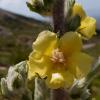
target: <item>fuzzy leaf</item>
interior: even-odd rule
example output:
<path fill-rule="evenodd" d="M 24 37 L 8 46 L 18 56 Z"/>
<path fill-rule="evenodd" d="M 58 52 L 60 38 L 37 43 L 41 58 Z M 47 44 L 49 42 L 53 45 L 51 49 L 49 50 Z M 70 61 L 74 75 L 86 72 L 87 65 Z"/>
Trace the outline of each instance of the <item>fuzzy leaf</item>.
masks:
<path fill-rule="evenodd" d="M 31 97 L 32 99 L 31 93 L 27 87 L 27 76 L 28 70 L 27 66 L 26 61 L 22 61 L 24 62 L 21 62 L 13 66 L 12 66 L 8 69 L 8 73 L 6 77 L 7 78 L 1 78 L 1 86 L 2 94 L 7 97 L 10 99 L 8 100 L 15 100 L 13 99 L 17 97 L 19 99 L 17 100 L 22 100 L 19 98 L 25 97 L 23 96 L 27 96 L 29 99 L 27 100 L 32 100 Z"/>
<path fill-rule="evenodd" d="M 34 100 L 47 100 L 48 97 L 49 99 L 49 94 L 48 96 L 49 92 L 49 90 L 46 86 L 44 80 L 41 79 L 37 77 L 35 80 L 35 87 L 34 96 Z"/>
<path fill-rule="evenodd" d="M 7 85 L 5 78 L 2 78 L 1 81 L 1 90 L 2 94 L 8 96 L 9 95 Z"/>

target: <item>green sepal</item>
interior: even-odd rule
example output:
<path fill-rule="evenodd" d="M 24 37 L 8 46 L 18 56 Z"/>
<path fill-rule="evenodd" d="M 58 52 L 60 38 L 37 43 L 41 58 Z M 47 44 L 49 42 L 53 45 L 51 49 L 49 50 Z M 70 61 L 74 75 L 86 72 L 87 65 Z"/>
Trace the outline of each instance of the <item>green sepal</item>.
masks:
<path fill-rule="evenodd" d="M 81 17 L 79 15 L 75 15 L 77 16 L 72 17 L 69 23 L 69 29 L 70 31 L 74 31 L 77 30 L 78 26 L 79 27 L 81 23 Z"/>
<path fill-rule="evenodd" d="M 31 3 L 30 1 L 28 2 L 27 3 L 27 4 L 28 7 L 31 11 L 36 12 L 40 14 L 45 16 L 46 15 L 51 15 L 52 6 L 53 4 L 53 0 L 31 0 Z"/>
<path fill-rule="evenodd" d="M 72 13 L 72 9 L 75 3 L 75 0 L 65 0 L 64 14 L 65 18 L 65 32 L 66 32 L 70 31 L 70 27 L 72 26 L 70 26 L 72 18 L 71 17 Z"/>

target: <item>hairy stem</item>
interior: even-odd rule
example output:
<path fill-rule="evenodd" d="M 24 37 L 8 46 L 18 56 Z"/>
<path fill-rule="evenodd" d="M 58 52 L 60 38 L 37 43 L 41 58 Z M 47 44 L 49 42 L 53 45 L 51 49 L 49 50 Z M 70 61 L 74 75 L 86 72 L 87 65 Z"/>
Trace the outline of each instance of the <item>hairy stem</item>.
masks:
<path fill-rule="evenodd" d="M 69 100 L 70 99 L 68 94 L 65 90 L 60 88 L 61 89 L 56 89 L 51 91 L 51 100 Z"/>
<path fill-rule="evenodd" d="M 59 37 L 63 35 L 65 30 L 65 15 L 64 11 L 65 9 L 64 8 L 65 4 L 65 0 L 54 0 L 53 11 L 53 20 L 54 28 L 54 32 L 59 34 Z M 51 100 L 69 100 L 68 94 L 65 90 L 60 88 L 60 89 L 51 90 Z"/>
<path fill-rule="evenodd" d="M 60 36 L 64 33 L 65 29 L 65 21 L 64 10 L 64 6 L 65 0 L 56 0 L 54 1 L 53 10 L 53 20 L 54 28 L 54 32 L 59 33 L 59 37 Z"/>

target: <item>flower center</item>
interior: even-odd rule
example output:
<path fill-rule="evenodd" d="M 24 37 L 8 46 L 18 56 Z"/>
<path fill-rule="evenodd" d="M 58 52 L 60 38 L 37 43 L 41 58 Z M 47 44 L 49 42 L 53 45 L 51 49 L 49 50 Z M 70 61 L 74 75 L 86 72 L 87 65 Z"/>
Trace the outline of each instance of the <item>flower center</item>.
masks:
<path fill-rule="evenodd" d="M 64 52 L 62 52 L 58 49 L 54 49 L 56 50 L 53 50 L 52 54 L 51 61 L 56 64 L 64 64 L 65 63 L 65 59 L 63 53 Z"/>

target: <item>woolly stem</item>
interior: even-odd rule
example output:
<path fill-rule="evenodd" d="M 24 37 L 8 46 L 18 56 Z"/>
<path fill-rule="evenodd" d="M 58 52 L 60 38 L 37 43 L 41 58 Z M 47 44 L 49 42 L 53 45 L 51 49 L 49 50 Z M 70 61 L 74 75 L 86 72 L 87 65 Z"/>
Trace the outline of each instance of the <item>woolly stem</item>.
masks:
<path fill-rule="evenodd" d="M 63 90 L 65 89 L 60 88 L 59 89 L 51 90 L 51 100 L 69 100 L 70 99 L 68 94 L 67 91 Z"/>
<path fill-rule="evenodd" d="M 64 10 L 65 0 L 56 0 L 54 1 L 53 10 L 53 20 L 54 28 L 54 32 L 59 34 L 59 37 L 63 35 L 65 30 L 65 15 Z M 60 88 L 60 89 L 51 90 L 51 100 L 69 100 L 68 94 L 65 90 Z"/>
<path fill-rule="evenodd" d="M 65 21 L 64 10 L 64 6 L 65 0 L 56 0 L 54 1 L 53 10 L 53 17 L 54 31 L 55 33 L 59 33 L 59 36 L 63 35 L 63 34 L 65 30 Z"/>

